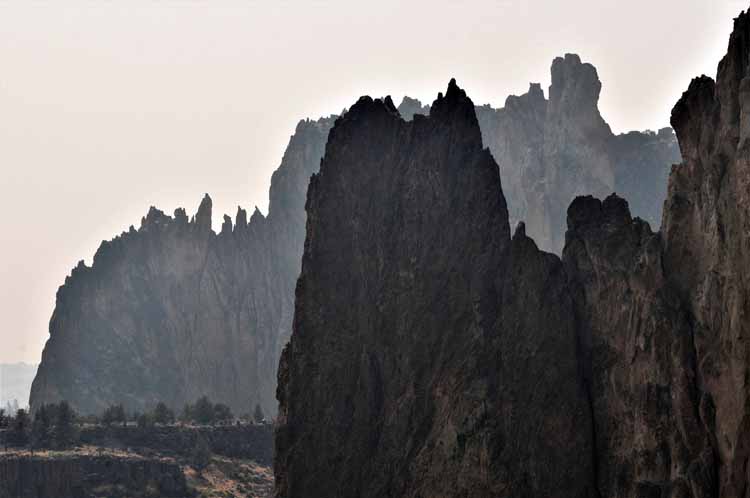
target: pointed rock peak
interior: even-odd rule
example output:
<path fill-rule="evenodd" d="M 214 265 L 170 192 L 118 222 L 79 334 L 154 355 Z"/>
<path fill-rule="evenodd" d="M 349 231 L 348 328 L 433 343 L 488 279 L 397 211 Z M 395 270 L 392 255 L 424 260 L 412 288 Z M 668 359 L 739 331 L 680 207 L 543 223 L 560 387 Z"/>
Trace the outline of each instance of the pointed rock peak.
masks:
<path fill-rule="evenodd" d="M 142 218 L 141 223 L 141 228 L 150 225 L 158 224 L 162 219 L 166 217 L 164 213 L 160 210 L 153 206 L 151 206 L 146 216 Z"/>
<path fill-rule="evenodd" d="M 438 94 L 438 98 L 432 103 L 430 117 L 441 116 L 459 111 L 459 113 L 469 115 L 474 115 L 474 103 L 467 97 L 466 92 L 457 85 L 455 78 L 452 78 L 449 83 L 448 88 L 444 96 L 442 92 Z"/>
<path fill-rule="evenodd" d="M 518 223 L 513 236 L 514 239 L 519 238 L 525 238 L 526 234 L 525 223 L 522 221 Z"/>
<path fill-rule="evenodd" d="M 231 219 L 227 214 L 223 215 L 223 221 L 221 229 L 221 234 L 223 235 L 230 234 L 232 231 L 232 221 Z"/>
<path fill-rule="evenodd" d="M 463 89 L 458 86 L 455 79 L 451 79 L 444 97 L 441 92 L 431 106 L 430 115 L 430 119 L 435 119 L 450 126 L 462 126 L 466 128 L 462 134 L 465 140 L 471 141 L 480 147 L 482 146 L 481 131 L 476 116 L 474 104 Z"/>
<path fill-rule="evenodd" d="M 258 208 L 257 206 L 256 206 L 252 215 L 250 219 L 250 224 L 257 223 L 262 221 L 266 219 L 264 216 Z"/>
<path fill-rule="evenodd" d="M 244 229 L 247 225 L 248 221 L 247 220 L 247 211 L 238 206 L 236 217 L 235 226 L 235 230 Z"/>
<path fill-rule="evenodd" d="M 545 96 L 540 83 L 530 83 L 528 94 L 532 100 L 545 100 Z"/>
<path fill-rule="evenodd" d="M 390 95 L 389 95 L 385 97 L 383 101 L 387 109 L 393 112 L 398 113 L 397 109 L 394 104 Z"/>
<path fill-rule="evenodd" d="M 174 217 L 177 222 L 182 223 L 187 223 L 188 221 L 188 217 L 184 208 L 177 208 L 174 212 Z"/>
<path fill-rule="evenodd" d="M 596 68 L 592 65 L 587 63 L 582 63 L 580 57 L 575 54 L 566 54 L 564 58 L 560 57 L 554 59 L 551 70 L 552 81 L 549 91 L 549 99 L 554 104 L 564 103 L 572 108 L 583 106 L 587 109 L 597 105 L 601 89 L 601 85 Z"/>
<path fill-rule="evenodd" d="M 200 228 L 204 228 L 211 229 L 212 207 L 212 201 L 209 195 L 205 194 L 200 204 L 197 212 L 195 216 L 195 221 L 196 225 Z"/>
<path fill-rule="evenodd" d="M 679 142 L 682 155 L 685 160 L 697 159 L 700 153 L 703 134 L 703 120 L 713 115 L 716 110 L 716 84 L 712 78 L 703 75 L 692 80 L 687 90 L 683 94 L 672 110 L 670 122 L 677 136 Z"/>

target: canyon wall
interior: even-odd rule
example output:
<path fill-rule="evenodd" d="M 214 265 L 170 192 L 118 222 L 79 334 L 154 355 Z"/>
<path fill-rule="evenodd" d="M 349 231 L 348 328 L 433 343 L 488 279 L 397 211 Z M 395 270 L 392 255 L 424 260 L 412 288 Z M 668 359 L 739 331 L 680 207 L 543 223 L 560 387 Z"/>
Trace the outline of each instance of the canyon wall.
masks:
<path fill-rule="evenodd" d="M 275 391 L 278 356 L 290 333 L 293 311 L 293 291 L 299 271 L 305 228 L 304 197 L 311 174 L 317 170 L 333 118 L 300 122 L 271 183 L 269 213 L 266 218 L 256 209 L 248 221 L 246 212 L 239 208 L 234 223 L 227 215 L 218 234 L 212 230 L 212 202 L 206 195 L 193 218 L 189 219 L 184 209 L 177 209 L 172 217 L 152 207 L 138 229 L 132 228 L 115 239 L 101 243 L 90 268 L 81 261 L 58 291 L 55 310 L 50 322 L 50 334 L 31 392 L 31 407 L 66 399 L 80 413 L 99 413 L 110 404 L 123 403 L 128 410 L 145 411 L 161 400 L 177 410 L 206 393 L 215 402 L 227 403 L 235 413 L 250 413 L 257 402 L 269 416 L 276 413 Z"/>

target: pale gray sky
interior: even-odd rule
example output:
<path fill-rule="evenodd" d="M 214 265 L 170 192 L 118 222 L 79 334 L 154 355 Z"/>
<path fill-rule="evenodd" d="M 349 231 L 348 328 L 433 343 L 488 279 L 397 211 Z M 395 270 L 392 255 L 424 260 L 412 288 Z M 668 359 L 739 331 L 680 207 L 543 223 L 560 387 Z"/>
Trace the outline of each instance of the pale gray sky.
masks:
<path fill-rule="evenodd" d="M 57 288 L 80 258 L 90 262 L 99 243 L 138 223 L 152 203 L 168 212 L 181 205 L 194 212 L 204 191 L 213 195 L 216 223 L 223 212 L 235 213 L 237 204 L 266 211 L 268 183 L 298 119 L 336 113 L 363 94 L 400 96 L 407 94 L 430 102 L 454 75 L 476 103 L 502 106 L 507 95 L 525 92 L 530 81 L 549 85 L 549 65 L 555 56 L 574 51 L 597 67 L 604 86 L 600 109 L 615 131 L 666 126 L 671 108 L 694 75 L 713 73 L 725 49 L 733 18 L 750 3 L 727 0 L 612 0 L 380 1 L 276 2 L 110 2 L 0 3 L 0 211 L 4 217 L 0 234 L 0 361 L 39 361 Z"/>

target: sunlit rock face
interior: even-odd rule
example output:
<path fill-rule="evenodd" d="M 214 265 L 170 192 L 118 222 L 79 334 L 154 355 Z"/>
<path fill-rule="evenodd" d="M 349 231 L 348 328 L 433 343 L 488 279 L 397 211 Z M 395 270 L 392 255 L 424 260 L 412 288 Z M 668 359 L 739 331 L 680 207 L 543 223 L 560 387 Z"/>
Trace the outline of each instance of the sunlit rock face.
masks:
<path fill-rule="evenodd" d="M 483 145 L 474 105 L 453 81 L 431 106 L 429 117 L 418 115 L 405 122 L 388 98 L 382 101 L 363 97 L 333 126 L 320 172 L 313 177 L 308 194 L 307 238 L 297 292 L 293 335 L 281 358 L 278 393 L 280 404 L 275 454 L 276 492 L 279 497 L 317 497 L 594 496 L 593 442 L 590 413 L 577 359 L 574 311 L 560 259 L 540 251 L 520 226 L 512 238 L 497 165 Z M 575 462 L 575 466 L 560 466 L 559 462 Z"/>
<path fill-rule="evenodd" d="M 212 230 L 212 202 L 206 195 L 192 219 L 180 208 L 171 217 L 152 207 L 138 229 L 133 228 L 112 240 L 103 242 L 90 268 L 81 262 L 58 290 L 56 307 L 50 322 L 50 335 L 31 393 L 31 406 L 66 399 L 81 413 L 98 413 L 111 403 L 123 403 L 130 410 L 149 410 L 161 399 L 176 409 L 206 394 L 214 401 L 228 404 L 236 413 L 249 413 L 258 402 L 268 416 L 276 413 L 275 391 L 278 356 L 291 331 L 294 293 L 304 241 L 305 214 L 304 199 L 310 176 L 318 169 L 333 118 L 300 122 L 271 183 L 269 214 L 266 218 L 256 209 L 249 219 L 244 209 L 238 209 L 234 223 L 227 215 L 218 233 Z"/>

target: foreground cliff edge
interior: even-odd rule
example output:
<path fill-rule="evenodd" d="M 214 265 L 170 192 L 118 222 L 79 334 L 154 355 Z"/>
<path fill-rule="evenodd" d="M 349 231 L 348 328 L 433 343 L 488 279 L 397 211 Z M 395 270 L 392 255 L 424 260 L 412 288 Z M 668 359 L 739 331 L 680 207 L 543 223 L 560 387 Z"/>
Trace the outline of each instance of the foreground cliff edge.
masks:
<path fill-rule="evenodd" d="M 482 144 L 472 105 L 455 83 L 434 103 L 429 116 L 406 123 L 389 102 L 363 98 L 333 128 L 319 174 L 313 178 L 308 195 L 307 239 L 297 289 L 293 335 L 281 358 L 278 393 L 280 408 L 275 465 L 277 497 L 468 496 L 745 497 L 750 487 L 750 404 L 747 381 L 750 376 L 750 136 L 750 18 L 745 12 L 738 17 L 715 82 L 706 76 L 694 80 L 674 109 L 672 118 L 685 162 L 672 168 L 660 235 L 632 214 L 620 197 L 576 199 L 569 209 L 564 259 L 538 251 L 521 224 L 510 239 L 507 210 L 494 164 Z"/>

